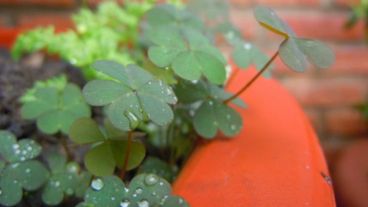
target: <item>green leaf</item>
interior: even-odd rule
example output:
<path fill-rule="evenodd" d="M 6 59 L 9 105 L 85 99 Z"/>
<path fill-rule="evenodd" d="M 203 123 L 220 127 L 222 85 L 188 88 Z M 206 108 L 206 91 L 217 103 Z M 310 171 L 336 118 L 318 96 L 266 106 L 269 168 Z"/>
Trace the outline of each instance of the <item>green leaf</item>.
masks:
<path fill-rule="evenodd" d="M 39 161 L 33 160 L 29 160 L 24 162 L 16 163 L 8 165 L 3 171 L 0 177 L 0 187 L 1 191 L 0 198 L 0 203 L 7 206 L 12 206 L 17 204 L 21 199 L 23 194 L 22 189 L 32 191 L 37 189 L 43 185 L 47 179 L 49 174 L 47 170 Z"/>
<path fill-rule="evenodd" d="M 295 33 L 278 17 L 274 11 L 268 8 L 259 6 L 255 8 L 254 13 L 257 20 L 260 24 L 271 31 L 281 35 L 285 37 L 285 39 L 280 46 L 279 51 L 280 57 L 283 62 L 289 67 L 294 70 L 299 72 L 304 71 L 307 67 L 307 60 L 313 65 L 319 68 L 327 68 L 331 66 L 334 61 L 334 55 L 330 48 L 318 41 L 300 38 L 296 37 Z"/>
<path fill-rule="evenodd" d="M 172 181 L 174 178 L 176 174 L 176 173 L 172 167 L 167 163 L 160 159 L 156 157 L 148 156 L 139 168 L 138 174 L 139 173 L 140 174 L 144 173 L 149 174 L 155 174 L 165 179 L 165 180 Z"/>
<path fill-rule="evenodd" d="M 271 31 L 286 37 L 293 36 L 294 36 L 294 32 L 281 20 L 273 10 L 266 7 L 261 6 L 257 6 L 254 10 L 254 14 L 256 18 L 256 19 L 262 26 Z"/>
<path fill-rule="evenodd" d="M 210 100 L 208 101 L 204 101 L 200 107 L 196 112 L 193 119 L 194 128 L 199 134 L 205 138 L 212 138 L 216 136 L 218 129 L 226 136 L 231 137 L 238 133 L 242 126 L 242 119 L 238 113 L 233 109 L 226 105 L 222 103 L 217 101 Z"/>
<path fill-rule="evenodd" d="M 114 176 L 109 176 L 95 179 L 92 183 L 90 189 L 86 192 L 85 201 L 82 205 L 90 205 L 95 207 L 116 206 L 159 206 L 157 207 L 166 206 L 173 206 L 169 204 L 178 204 L 174 207 L 185 207 L 189 206 L 182 198 L 171 195 L 171 188 L 169 183 L 165 180 L 153 174 L 141 174 L 134 177 L 130 183 L 128 189 L 118 177 Z"/>
<path fill-rule="evenodd" d="M 67 133 L 72 122 L 81 117 L 90 117 L 90 110 L 83 98 L 80 90 L 75 84 L 65 84 L 63 88 L 59 88 L 55 85 L 47 84 L 36 84 L 31 90 L 33 95 L 23 99 L 23 104 L 21 110 L 22 116 L 26 119 L 36 119 L 38 128 L 45 133 L 50 134 L 56 133 L 60 131 L 66 134 Z"/>
<path fill-rule="evenodd" d="M 171 88 L 161 81 L 155 80 L 153 76 L 138 66 L 132 65 L 125 67 L 117 63 L 110 61 L 99 61 L 94 64 L 96 70 L 110 77 L 112 80 L 104 80 L 110 84 L 104 84 L 100 81 L 91 81 L 84 87 L 83 92 L 89 104 L 99 106 L 105 106 L 107 115 L 113 125 L 121 130 L 128 131 L 134 129 L 140 121 L 145 121 L 147 118 L 160 125 L 167 125 L 172 119 L 172 111 L 168 104 L 176 104 L 176 97 Z M 155 103 L 166 110 L 158 110 L 152 111 L 152 102 Z M 109 90 L 113 91 L 107 100 L 100 102 L 105 97 Z M 147 105 L 149 102 L 151 105 Z"/>
<path fill-rule="evenodd" d="M 280 47 L 279 53 L 282 60 L 287 66 L 296 71 L 297 71 L 301 72 L 305 70 L 307 66 L 307 62 L 305 56 L 296 43 L 296 41 L 293 37 L 288 40 L 283 42 Z"/>
<path fill-rule="evenodd" d="M 88 188 L 89 182 L 91 177 L 85 172 L 80 173 L 80 168 L 79 163 L 73 162 L 66 163 L 66 159 L 63 155 L 56 153 L 52 153 L 47 156 L 48 165 L 51 171 L 51 175 L 49 179 L 42 192 L 42 200 L 45 204 L 50 205 L 56 205 L 60 204 L 63 200 L 65 196 L 70 196 L 80 194 L 83 190 L 84 186 L 84 191 Z"/>
<path fill-rule="evenodd" d="M 74 122 L 70 128 L 70 134 L 69 132 L 70 137 L 75 143 L 80 144 L 87 144 L 102 141 L 104 140 L 104 137 L 100 130 L 98 125 L 93 119 L 87 118 L 80 118 Z"/>
<path fill-rule="evenodd" d="M 40 154 L 41 150 L 41 146 L 37 144 L 37 143 L 30 139 L 23 139 L 18 142 L 17 141 L 14 135 L 9 132 L 1 130 L 0 131 L 0 153 L 4 159 L 5 159 L 9 162 L 17 162 L 29 160 L 36 157 Z"/>
<path fill-rule="evenodd" d="M 199 32 L 194 30 L 187 30 L 182 34 L 176 31 L 171 27 L 162 27 L 151 30 L 149 38 L 154 45 L 150 47 L 148 52 L 150 60 L 159 67 L 167 67 L 171 66 L 176 75 L 187 80 L 198 80 L 203 75 L 211 82 L 217 84 L 222 84 L 225 80 L 226 76 L 225 65 L 225 59 L 219 51 L 210 43 L 208 39 Z"/>
<path fill-rule="evenodd" d="M 110 142 L 106 142 L 94 147 L 86 154 L 85 159 L 85 163 L 88 170 L 93 174 L 99 176 L 104 176 L 113 174 L 116 166 L 122 167 L 126 158 L 126 153 L 128 145 L 127 141 L 112 141 Z M 145 155 L 145 149 L 143 145 L 139 142 L 133 141 L 131 144 L 130 154 L 127 166 L 127 170 L 135 169 L 142 161 Z"/>
<path fill-rule="evenodd" d="M 333 53 L 331 49 L 321 42 L 319 41 L 299 38 L 295 41 L 300 49 L 312 64 L 319 68 L 326 68 L 330 67 L 333 63 L 335 58 Z"/>

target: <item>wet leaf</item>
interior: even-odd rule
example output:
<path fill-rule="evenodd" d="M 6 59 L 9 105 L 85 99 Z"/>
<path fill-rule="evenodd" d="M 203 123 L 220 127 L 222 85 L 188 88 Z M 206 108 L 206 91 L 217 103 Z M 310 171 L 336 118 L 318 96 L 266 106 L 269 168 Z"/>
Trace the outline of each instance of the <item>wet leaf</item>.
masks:
<path fill-rule="evenodd" d="M 177 100 L 175 95 L 170 87 L 161 81 L 156 79 L 150 74 L 138 66 L 132 65 L 125 67 L 117 63 L 109 61 L 97 61 L 94 65 L 96 70 L 110 77 L 110 80 L 97 80 L 91 81 L 83 88 L 83 93 L 88 103 L 95 106 L 105 106 L 107 115 L 112 124 L 121 130 L 129 131 L 135 128 L 140 121 L 150 120 L 160 125 L 166 125 L 172 120 L 173 114 L 171 109 L 168 104 L 175 104 Z M 152 110 L 152 103 L 158 104 L 154 107 L 161 107 L 166 110 Z"/>
<path fill-rule="evenodd" d="M 80 204 L 82 206 L 86 206 L 90 205 L 95 207 L 116 206 L 156 206 L 160 207 L 173 206 L 172 203 L 176 207 L 185 207 L 190 206 L 181 197 L 171 195 L 171 188 L 169 183 L 165 180 L 153 174 L 141 174 L 134 177 L 131 181 L 128 188 L 117 176 L 109 176 L 95 179 L 92 183 L 90 188 L 86 193 L 84 203 Z"/>
<path fill-rule="evenodd" d="M 34 95 L 23 100 L 21 111 L 23 118 L 36 120 L 38 128 L 43 132 L 49 134 L 54 134 L 60 131 L 67 134 L 69 130 L 69 128 L 73 121 L 81 117 L 90 117 L 90 109 L 84 100 L 80 90 L 76 85 L 70 83 L 61 88 L 51 85 L 44 84 L 44 86 L 35 85 L 32 89 Z"/>

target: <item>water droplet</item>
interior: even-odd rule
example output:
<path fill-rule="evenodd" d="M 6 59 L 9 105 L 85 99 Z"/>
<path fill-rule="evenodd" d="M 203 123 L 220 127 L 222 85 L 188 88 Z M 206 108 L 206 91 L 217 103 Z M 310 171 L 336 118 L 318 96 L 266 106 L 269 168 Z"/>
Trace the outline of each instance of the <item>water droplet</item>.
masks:
<path fill-rule="evenodd" d="M 79 170 L 79 165 L 76 163 L 72 162 L 68 164 L 67 167 L 67 171 L 71 173 L 77 173 Z"/>
<path fill-rule="evenodd" d="M 12 145 L 12 146 L 14 150 L 19 149 L 19 144 L 16 144 Z"/>
<path fill-rule="evenodd" d="M 159 86 L 162 86 L 163 85 L 161 80 L 159 80 Z"/>
<path fill-rule="evenodd" d="M 32 147 L 30 146 L 28 146 L 27 149 L 28 151 L 32 151 Z"/>
<path fill-rule="evenodd" d="M 160 182 L 159 185 L 162 186 L 165 184 L 162 182 Z"/>
<path fill-rule="evenodd" d="M 213 101 L 210 101 L 208 102 L 211 107 L 213 105 Z"/>
<path fill-rule="evenodd" d="M 243 45 L 244 49 L 248 50 L 252 48 L 252 45 L 248 43 L 246 43 Z"/>
<path fill-rule="evenodd" d="M 120 207 L 128 207 L 130 203 L 129 201 L 123 201 L 120 203 Z"/>
<path fill-rule="evenodd" d="M 156 192 L 152 192 L 152 195 L 155 196 L 158 194 Z"/>
<path fill-rule="evenodd" d="M 234 124 L 230 126 L 231 128 L 231 130 L 236 130 L 237 126 L 236 128 L 236 124 L 235 126 Z"/>
<path fill-rule="evenodd" d="M 143 200 L 139 202 L 138 203 L 138 207 L 149 207 L 149 202 L 147 200 Z"/>
<path fill-rule="evenodd" d="M 16 151 L 15 149 L 15 154 L 20 154 L 21 151 L 18 149 Z"/>
<path fill-rule="evenodd" d="M 116 198 L 115 197 L 111 197 L 111 199 L 113 202 Z"/>
<path fill-rule="evenodd" d="M 165 67 L 165 70 L 169 70 L 169 67 Z"/>
<path fill-rule="evenodd" d="M 226 118 L 229 119 L 231 118 L 231 115 L 229 114 L 227 114 Z"/>
<path fill-rule="evenodd" d="M 149 80 L 148 85 L 151 85 L 153 83 L 150 81 Z"/>
<path fill-rule="evenodd" d="M 125 187 L 124 190 L 125 192 L 129 192 L 129 189 Z"/>
<path fill-rule="evenodd" d="M 0 188 L 0 195 L 2 195 L 2 190 Z"/>
<path fill-rule="evenodd" d="M 103 188 L 104 184 L 102 180 L 98 178 L 98 179 L 93 180 L 91 184 L 92 189 L 96 190 L 97 191 L 101 190 Z"/>
<path fill-rule="evenodd" d="M 146 176 L 145 179 L 145 183 L 148 185 L 153 185 L 157 183 L 159 179 L 156 175 L 152 174 L 150 174 Z"/>
<path fill-rule="evenodd" d="M 190 110 L 189 113 L 190 116 L 194 116 L 195 115 L 195 111 L 194 110 Z"/>
<path fill-rule="evenodd" d="M 143 191 L 143 189 L 141 188 L 137 188 L 135 192 L 138 194 L 141 194 Z"/>
<path fill-rule="evenodd" d="M 59 187 L 60 186 L 60 182 L 59 181 L 55 181 L 54 184 L 55 187 Z"/>
<path fill-rule="evenodd" d="M 131 196 L 136 197 L 137 197 L 137 193 L 136 195 L 135 193 Z"/>
<path fill-rule="evenodd" d="M 26 173 L 30 173 L 31 171 L 28 167 L 25 171 Z"/>
<path fill-rule="evenodd" d="M 25 157 L 21 157 L 20 159 L 21 161 L 25 161 Z"/>

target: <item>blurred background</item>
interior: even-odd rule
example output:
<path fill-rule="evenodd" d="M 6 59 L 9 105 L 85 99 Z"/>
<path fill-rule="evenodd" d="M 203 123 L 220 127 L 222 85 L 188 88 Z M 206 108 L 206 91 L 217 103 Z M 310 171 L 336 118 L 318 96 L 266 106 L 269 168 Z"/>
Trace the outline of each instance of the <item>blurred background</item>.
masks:
<path fill-rule="evenodd" d="M 271 53 L 276 49 L 279 39 L 266 31 L 257 24 L 252 14 L 252 7 L 259 4 L 271 7 L 292 27 L 299 36 L 314 38 L 327 42 L 333 49 L 336 55 L 336 63 L 328 70 L 318 70 L 314 69 L 302 74 L 291 72 L 278 60 L 273 71 L 274 76 L 298 99 L 317 131 L 328 161 L 335 184 L 337 197 L 339 206 L 368 206 L 368 168 L 368 123 L 365 118 L 368 114 L 368 109 L 364 110 L 364 106 L 368 101 L 368 45 L 366 39 L 365 16 L 368 12 L 366 0 L 352 0 L 229 0 L 231 7 L 231 19 L 241 30 L 245 38 L 253 42 L 267 52 Z M 55 25 L 60 31 L 72 27 L 70 15 L 84 5 L 94 8 L 100 1 L 90 0 L 0 0 L 0 34 L 6 28 L 12 28 L 16 30 L 22 30 L 40 26 Z"/>

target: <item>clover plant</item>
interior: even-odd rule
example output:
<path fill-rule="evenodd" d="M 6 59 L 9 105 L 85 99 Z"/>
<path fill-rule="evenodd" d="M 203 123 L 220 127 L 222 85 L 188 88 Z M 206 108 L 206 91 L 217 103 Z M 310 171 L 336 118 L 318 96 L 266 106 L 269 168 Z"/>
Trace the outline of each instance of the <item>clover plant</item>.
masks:
<path fill-rule="evenodd" d="M 214 139 L 219 133 L 230 139 L 242 130 L 243 125 L 253 120 L 243 120 L 238 111 L 247 109 L 247 105 L 239 97 L 262 75 L 270 76 L 273 61 L 279 56 L 284 63 L 294 71 L 301 72 L 307 69 L 309 63 L 319 68 L 327 68 L 332 64 L 334 56 L 330 49 L 319 41 L 299 37 L 269 8 L 259 6 L 254 9 L 255 18 L 263 27 L 284 38 L 276 52 L 270 58 L 258 47 L 242 37 L 241 32 L 230 22 L 228 4 L 221 0 L 188 1 L 188 7 L 176 0 L 175 4 L 159 3 L 153 0 L 140 2 L 126 1 L 123 6 L 111 1 L 102 3 L 95 11 L 85 8 L 73 17 L 76 28 L 56 34 L 52 27 L 35 29 L 20 35 L 13 48 L 13 56 L 19 58 L 22 54 L 42 50 L 57 55 L 82 69 L 86 81 L 82 89 L 61 76 L 38 82 L 21 97 L 21 114 L 26 119 L 35 120 L 40 131 L 46 139 L 42 141 L 47 147 L 51 143 L 55 149 L 43 154 L 45 163 L 34 159 L 41 153 L 41 147 L 31 140 L 23 139 L 18 142 L 9 132 L 0 132 L 0 152 L 2 156 L 0 183 L 0 204 L 12 207 L 21 201 L 23 191 L 40 190 L 38 195 L 45 205 L 64 205 L 72 200 L 79 207 L 143 207 L 152 206 L 171 207 L 190 206 L 182 197 L 171 195 L 170 183 L 174 180 L 199 139 Z M 259 71 L 233 95 L 225 90 L 226 83 L 231 80 L 228 61 L 218 45 L 218 41 L 224 41 L 230 48 L 230 57 L 239 68 L 246 69 L 253 65 Z M 62 135 L 63 139 L 52 139 Z M 60 148 L 64 148 L 64 153 L 60 153 Z"/>

